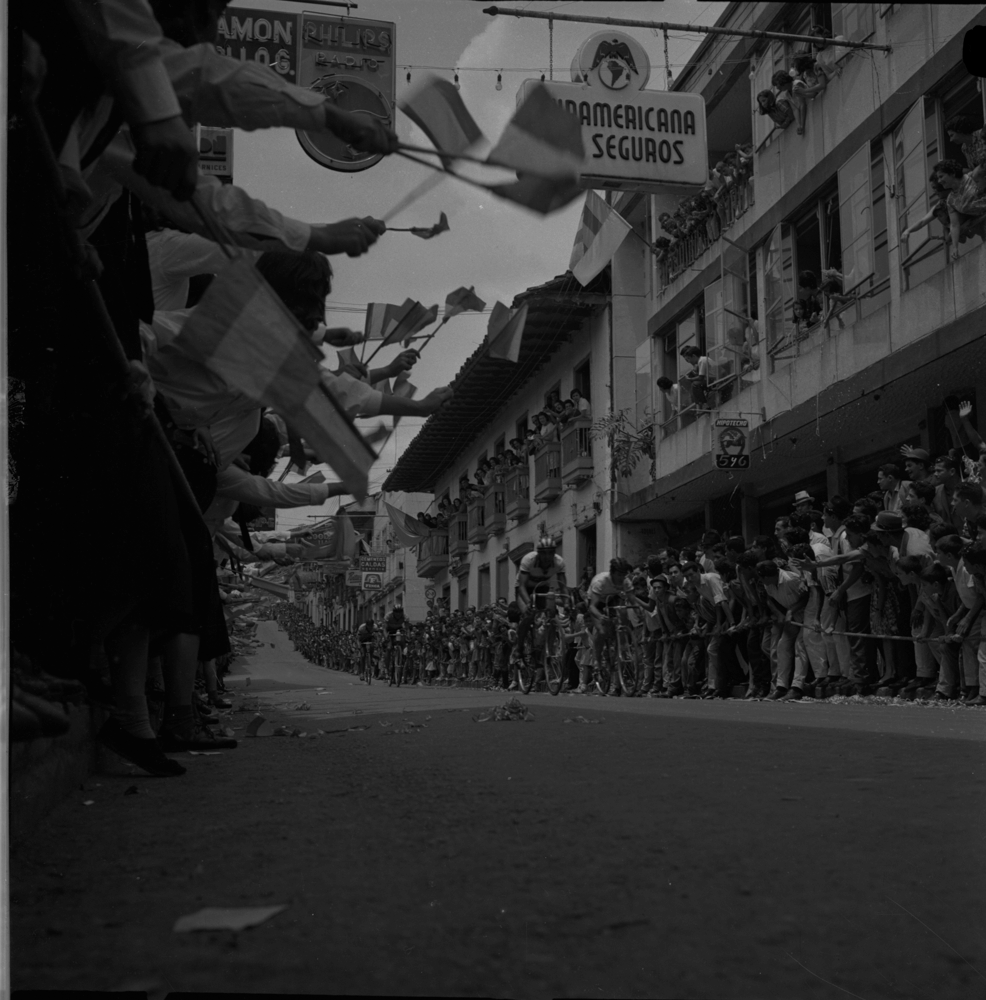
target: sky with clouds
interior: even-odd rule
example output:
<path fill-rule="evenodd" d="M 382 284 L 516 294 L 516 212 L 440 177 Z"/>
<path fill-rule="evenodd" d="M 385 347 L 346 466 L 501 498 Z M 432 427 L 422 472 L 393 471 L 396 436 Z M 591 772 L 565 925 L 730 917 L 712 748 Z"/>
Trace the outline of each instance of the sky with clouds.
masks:
<path fill-rule="evenodd" d="M 391 222 L 393 226 L 432 225 L 444 210 L 452 230 L 426 243 L 407 233 L 387 233 L 365 257 L 333 257 L 335 281 L 327 315 L 328 325 L 362 329 L 367 301 L 401 302 L 409 296 L 431 306 L 460 285 L 473 285 L 490 308 L 497 299 L 509 304 L 516 294 L 566 271 L 581 211 L 582 198 L 546 219 L 452 179 L 446 179 Z M 522 81 L 549 73 L 549 34 L 547 22 L 483 14 L 490 0 L 360 0 L 354 16 L 396 22 L 397 101 L 431 71 L 450 79 L 458 66 L 462 99 L 489 141 L 495 143 L 516 107 L 516 95 Z M 426 168 L 393 155 L 367 171 L 351 174 L 333 172 L 313 162 L 302 150 L 293 131 L 236 133 L 234 144 L 234 182 L 284 213 L 307 222 L 329 222 L 354 216 L 383 216 L 430 173 Z M 452 319 L 427 348 L 411 376 L 421 395 L 448 383 L 485 336 L 487 316 L 464 314 Z M 534 2 L 498 3 L 499 7 L 703 24 L 713 24 L 727 4 L 666 0 L 662 2 Z M 554 22 L 554 79 L 570 81 L 570 64 L 581 41 L 604 27 L 590 24 Z M 424 420 L 404 417 L 371 473 L 371 490 L 377 488 Z M 648 89 L 664 89 L 664 43 L 662 34 L 647 28 L 619 28 L 638 39 L 649 55 L 652 69 Z M 702 35 L 673 32 L 668 42 L 671 71 L 677 74 L 701 41 Z M 236 0 L 229 12 L 249 8 L 338 13 L 333 9 L 282 0 Z M 427 140 L 403 113 L 398 113 L 397 130 L 402 140 L 428 146 Z M 386 347 L 377 360 L 386 362 L 398 350 Z M 495 90 L 497 71 L 502 71 L 502 91 Z M 490 180 L 505 178 L 505 174 L 489 172 Z M 406 84 L 407 66 L 413 78 Z"/>

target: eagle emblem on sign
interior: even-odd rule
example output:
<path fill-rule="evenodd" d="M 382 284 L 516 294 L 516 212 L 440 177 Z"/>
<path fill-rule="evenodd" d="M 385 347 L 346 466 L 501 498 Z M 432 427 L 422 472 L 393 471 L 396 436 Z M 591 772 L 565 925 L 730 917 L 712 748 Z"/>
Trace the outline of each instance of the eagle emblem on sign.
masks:
<path fill-rule="evenodd" d="M 598 46 L 592 60 L 590 71 L 598 69 L 600 82 L 611 90 L 621 90 L 630 85 L 632 78 L 638 71 L 628 44 L 617 39 L 611 40 L 602 40 Z"/>

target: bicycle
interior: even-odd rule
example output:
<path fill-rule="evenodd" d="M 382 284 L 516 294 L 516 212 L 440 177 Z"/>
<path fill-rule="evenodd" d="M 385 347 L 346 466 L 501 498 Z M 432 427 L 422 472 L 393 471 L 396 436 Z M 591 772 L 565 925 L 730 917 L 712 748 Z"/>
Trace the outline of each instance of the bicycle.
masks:
<path fill-rule="evenodd" d="M 563 592 L 546 590 L 547 584 L 537 584 L 534 589 L 532 600 L 525 615 L 531 622 L 531 626 L 527 631 L 523 645 L 518 651 L 517 677 L 520 690 L 526 695 L 536 685 L 538 670 L 535 665 L 537 654 L 535 635 L 540 624 L 544 639 L 541 649 L 541 668 L 547 689 L 552 696 L 558 696 L 564 685 L 564 669 L 566 654 L 566 642 L 557 618 L 556 608 L 557 604 L 571 601 L 570 596 Z"/>
<path fill-rule="evenodd" d="M 643 688 L 643 668 L 631 629 L 626 620 L 627 605 L 622 604 L 611 604 L 606 607 L 606 622 L 602 648 L 596 668 L 595 685 L 602 695 L 614 694 L 620 689 L 630 698 Z M 614 690 L 613 673 L 616 677 L 618 688 Z"/>
<path fill-rule="evenodd" d="M 403 633 L 399 630 L 390 638 L 389 649 L 389 671 L 391 684 L 400 687 L 404 677 L 405 664 L 403 646 Z"/>

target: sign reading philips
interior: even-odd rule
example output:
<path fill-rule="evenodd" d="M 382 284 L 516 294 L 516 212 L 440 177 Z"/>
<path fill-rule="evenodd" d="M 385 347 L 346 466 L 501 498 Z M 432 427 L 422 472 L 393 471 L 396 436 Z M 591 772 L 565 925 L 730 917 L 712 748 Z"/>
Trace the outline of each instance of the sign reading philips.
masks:
<path fill-rule="evenodd" d="M 650 187 L 703 184 L 708 178 L 708 154 L 704 99 L 700 95 L 662 91 L 636 91 L 606 92 L 587 84 L 547 82 L 543 84 L 559 105 L 579 118 L 586 150 L 582 173 L 583 186 L 590 188 L 628 188 L 644 190 Z M 538 82 L 531 80 L 522 85 L 520 99 Z"/>

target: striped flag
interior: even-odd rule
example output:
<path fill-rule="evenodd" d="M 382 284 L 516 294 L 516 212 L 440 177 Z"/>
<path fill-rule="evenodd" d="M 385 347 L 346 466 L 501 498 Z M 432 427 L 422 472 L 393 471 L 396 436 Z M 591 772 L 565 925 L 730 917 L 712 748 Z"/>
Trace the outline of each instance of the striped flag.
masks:
<path fill-rule="evenodd" d="M 474 285 L 467 288 L 463 286 L 450 293 L 446 298 L 443 319 L 448 319 L 465 311 L 475 311 L 480 312 L 485 309 L 486 303 L 474 294 Z"/>
<path fill-rule="evenodd" d="M 508 124 L 500 139 L 487 158 L 488 163 L 511 168 L 521 174 L 554 179 L 576 179 L 580 176 L 585 156 L 581 125 L 577 116 L 561 109 L 542 83 L 533 87 Z"/>
<path fill-rule="evenodd" d="M 517 363 L 529 306 L 525 302 L 518 310 L 512 310 L 498 301 L 494 306 L 488 325 L 489 356 Z"/>
<path fill-rule="evenodd" d="M 398 104 L 401 110 L 424 131 L 437 150 L 454 155 L 464 153 L 483 138 L 483 134 L 467 110 L 456 88 L 450 81 L 431 75 L 426 78 L 424 83 Z M 442 157 L 447 170 L 452 162 L 446 157 Z"/>
<path fill-rule="evenodd" d="M 348 416 L 321 383 L 319 364 L 323 356 L 247 257 L 240 256 L 231 261 L 218 273 L 172 346 L 195 359 L 252 400 L 275 409 L 313 449 L 319 460 L 331 466 L 351 493 L 362 499 L 366 494 L 369 471 L 376 457 Z"/>
<path fill-rule="evenodd" d="M 588 191 L 579 229 L 576 235 L 569 266 L 574 276 L 584 287 L 606 267 L 632 228 L 629 223 L 593 191 Z"/>
<path fill-rule="evenodd" d="M 388 317 L 401 308 L 393 304 L 373 302 L 368 304 L 365 323 L 364 334 L 365 341 L 382 340 L 384 336 L 385 327 Z"/>
<path fill-rule="evenodd" d="M 389 516 L 400 544 L 405 547 L 416 547 L 425 535 L 418 528 L 418 522 L 386 501 L 384 501 Z"/>
<path fill-rule="evenodd" d="M 496 185 L 490 185 L 486 187 L 496 196 L 513 202 L 542 215 L 547 215 L 566 206 L 584 191 L 579 184 L 570 180 L 558 180 L 521 174 L 517 181 Z"/>

